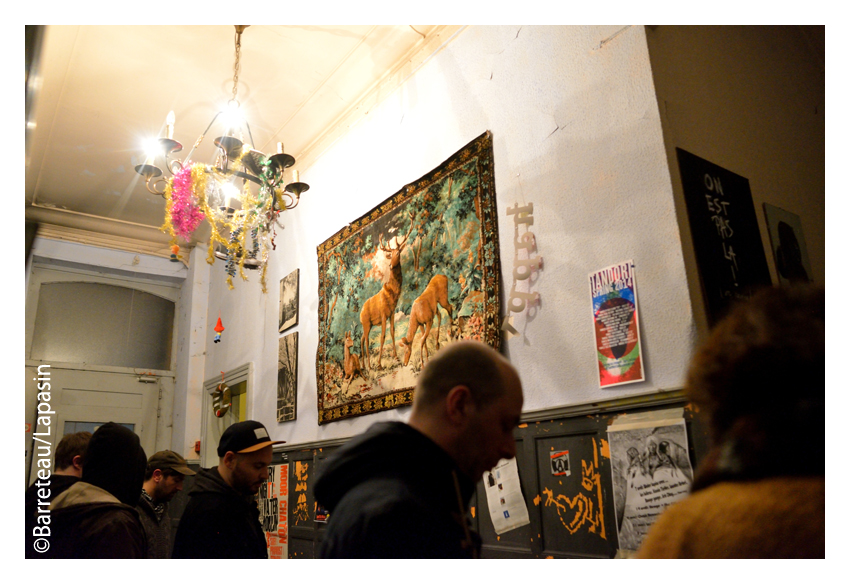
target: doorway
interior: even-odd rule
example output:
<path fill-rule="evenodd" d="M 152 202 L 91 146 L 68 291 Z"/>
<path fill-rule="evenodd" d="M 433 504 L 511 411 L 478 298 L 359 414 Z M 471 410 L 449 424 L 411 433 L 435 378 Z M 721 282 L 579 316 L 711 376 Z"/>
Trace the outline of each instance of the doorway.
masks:
<path fill-rule="evenodd" d="M 138 435 L 142 446 L 148 456 L 159 450 L 170 447 L 171 436 L 162 415 L 163 408 L 162 403 L 165 396 L 173 397 L 173 377 L 166 375 L 141 375 L 133 373 L 70 369 L 57 365 L 47 367 L 42 365 L 40 369 L 34 366 L 26 366 L 28 383 L 35 386 L 40 381 L 43 388 L 49 382 L 50 403 L 55 414 L 40 417 L 45 421 L 49 421 L 49 425 L 37 424 L 35 403 L 28 408 L 32 421 L 29 427 L 34 430 L 32 437 L 40 437 L 51 444 L 50 455 L 52 468 L 53 451 L 65 434 L 83 431 L 92 432 L 103 423 L 112 422 L 124 425 Z M 36 479 L 37 456 L 33 456 L 35 442 L 31 440 L 27 453 L 30 470 L 28 484 Z M 28 393 L 36 394 L 38 390 L 34 387 Z"/>
<path fill-rule="evenodd" d="M 205 381 L 202 402 L 203 414 L 202 419 L 200 461 L 202 467 L 207 468 L 218 465 L 218 458 L 217 449 L 221 436 L 225 429 L 234 423 L 247 420 L 251 405 L 251 389 L 253 377 L 253 363 L 250 362 Z M 232 404 L 229 410 L 221 417 L 216 416 L 213 406 L 213 393 L 222 381 L 231 389 Z"/>
<path fill-rule="evenodd" d="M 109 421 L 130 427 L 138 436 L 147 455 L 171 447 L 171 435 L 174 388 L 175 325 L 174 312 L 180 289 L 175 285 L 147 282 L 133 278 L 92 274 L 74 268 L 34 265 L 28 283 L 26 310 L 26 416 L 25 465 L 28 485 L 38 474 L 32 471 L 38 462 L 49 454 L 52 469 L 53 452 L 64 434 L 93 429 Z M 53 414 L 39 416 L 37 408 L 47 398 Z"/>

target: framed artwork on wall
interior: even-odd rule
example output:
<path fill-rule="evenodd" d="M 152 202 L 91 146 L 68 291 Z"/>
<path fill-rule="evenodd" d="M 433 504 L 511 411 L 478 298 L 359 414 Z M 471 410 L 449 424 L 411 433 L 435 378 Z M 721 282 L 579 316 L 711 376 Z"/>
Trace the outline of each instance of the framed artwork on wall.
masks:
<path fill-rule="evenodd" d="M 426 360 L 443 344 L 463 338 L 479 339 L 498 349 L 500 344 L 500 266 L 491 133 L 485 132 L 424 177 L 408 185 L 362 217 L 353 222 L 318 247 L 319 277 L 319 343 L 317 351 L 317 380 L 319 424 L 411 404 L 417 376 Z"/>
<path fill-rule="evenodd" d="M 299 277 L 299 269 L 296 269 L 280 281 L 279 318 L 279 332 L 283 332 L 298 324 Z"/>
<path fill-rule="evenodd" d="M 296 420 L 297 373 L 298 353 L 298 331 L 279 338 L 277 393 L 277 422 L 284 422 Z"/>
<path fill-rule="evenodd" d="M 795 284 L 812 282 L 813 278 L 800 216 L 770 204 L 763 203 L 777 273 L 780 284 L 784 286 Z"/>

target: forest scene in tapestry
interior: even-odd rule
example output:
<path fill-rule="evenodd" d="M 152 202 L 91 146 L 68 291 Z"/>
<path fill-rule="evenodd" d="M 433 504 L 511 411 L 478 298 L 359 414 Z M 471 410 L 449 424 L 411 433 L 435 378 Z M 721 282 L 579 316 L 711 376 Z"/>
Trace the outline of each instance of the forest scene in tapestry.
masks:
<path fill-rule="evenodd" d="M 416 378 L 424 363 L 443 345 L 457 339 L 478 339 L 498 348 L 500 336 L 498 331 L 500 271 L 490 133 L 486 133 L 420 180 L 403 188 L 387 201 L 319 246 L 319 345 L 317 355 L 319 423 L 411 404 Z"/>

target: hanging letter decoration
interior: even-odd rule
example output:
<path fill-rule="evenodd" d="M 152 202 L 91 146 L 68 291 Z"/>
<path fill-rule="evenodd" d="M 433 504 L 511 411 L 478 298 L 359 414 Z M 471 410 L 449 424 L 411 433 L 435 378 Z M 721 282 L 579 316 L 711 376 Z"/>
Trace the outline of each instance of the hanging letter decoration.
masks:
<path fill-rule="evenodd" d="M 513 274 L 513 282 L 508 301 L 508 312 L 523 312 L 527 307 L 536 305 L 539 301 L 539 292 L 522 292 L 517 290 L 517 282 L 527 280 L 529 287 L 533 282 L 530 277 L 534 271 L 543 268 L 543 256 L 530 257 L 537 251 L 535 235 L 529 230 L 529 226 L 533 224 L 533 202 L 521 207 L 516 202 L 514 207 L 508 207 L 506 214 L 514 216 L 515 236 L 515 252 Z M 512 315 L 506 314 L 503 320 L 501 330 L 505 332 L 508 339 L 520 333 L 513 327 Z M 520 250 L 525 250 L 525 259 L 520 259 Z M 519 233 L 520 225 L 524 225 L 524 233 Z"/>

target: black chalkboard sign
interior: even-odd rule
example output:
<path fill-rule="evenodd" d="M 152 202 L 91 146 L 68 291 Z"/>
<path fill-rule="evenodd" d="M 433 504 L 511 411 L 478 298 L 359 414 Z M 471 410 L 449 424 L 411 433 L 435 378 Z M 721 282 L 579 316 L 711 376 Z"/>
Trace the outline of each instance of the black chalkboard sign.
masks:
<path fill-rule="evenodd" d="M 772 285 L 749 186 L 747 179 L 681 149 L 676 148 L 683 188 L 709 324 L 713 324 L 720 319 L 734 301 L 751 297 L 758 288 Z"/>

